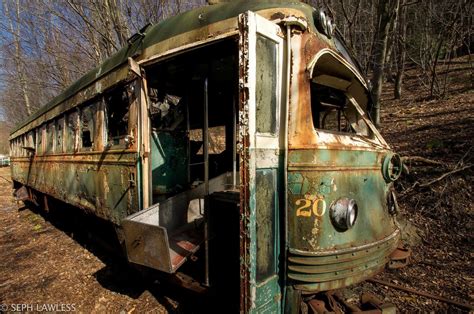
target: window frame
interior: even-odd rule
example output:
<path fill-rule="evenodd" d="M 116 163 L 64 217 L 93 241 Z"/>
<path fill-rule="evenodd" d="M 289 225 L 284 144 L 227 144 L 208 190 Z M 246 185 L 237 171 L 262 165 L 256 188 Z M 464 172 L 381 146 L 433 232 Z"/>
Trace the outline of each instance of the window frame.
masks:
<path fill-rule="evenodd" d="M 46 129 L 45 133 L 46 133 L 45 137 L 46 137 L 45 149 L 44 154 L 46 155 L 50 155 L 55 153 L 55 144 L 56 135 L 55 137 L 56 131 L 56 122 L 55 120 L 51 120 L 46 123 Z M 51 132 L 53 134 L 48 134 Z"/>
<path fill-rule="evenodd" d="M 97 123 L 97 112 L 100 106 L 99 104 L 100 102 L 96 99 L 82 105 L 82 106 L 78 107 L 79 117 L 78 137 L 79 141 L 78 146 L 78 151 L 86 152 L 90 152 L 97 151 L 98 133 L 98 127 L 99 123 Z M 90 110 L 90 117 L 89 124 L 92 120 L 92 134 L 89 135 L 91 142 L 91 146 L 84 147 L 83 138 L 84 126 L 84 122 L 83 115 L 86 110 Z M 88 127 L 89 133 L 90 131 L 90 127 Z"/>
<path fill-rule="evenodd" d="M 135 91 L 137 87 L 137 80 L 131 80 L 114 86 L 104 94 L 102 99 L 103 121 L 103 131 L 101 132 L 103 137 L 104 149 L 107 150 L 124 150 L 133 147 L 133 145 L 128 145 L 125 141 L 126 138 L 132 136 L 132 132 L 133 126 L 137 122 L 131 121 L 134 117 L 132 106 L 137 100 L 130 97 Z M 111 94 L 119 92 L 119 89 L 123 94 L 123 92 L 127 93 L 128 102 L 126 111 L 128 115 L 126 130 L 125 134 L 111 137 L 109 135 L 109 127 L 110 123 L 109 118 L 109 108 L 110 104 L 107 100 L 107 97 L 111 97 Z M 119 139 L 119 143 L 115 145 L 112 141 L 116 139 Z M 131 91 L 128 90 L 130 87 Z"/>
<path fill-rule="evenodd" d="M 368 116 L 367 112 L 362 108 L 353 95 L 348 91 L 354 83 L 354 81 L 358 83 L 368 96 L 367 104 L 369 104 L 370 98 L 370 93 L 366 83 L 360 74 L 355 70 L 353 66 L 336 53 L 330 49 L 324 48 L 318 52 L 308 64 L 307 69 L 309 75 L 308 80 L 308 84 L 312 84 L 314 77 L 314 72 L 320 58 L 324 56 L 329 55 L 336 62 L 340 64 L 339 66 L 342 67 L 349 72 L 352 77 L 351 83 L 346 90 L 342 90 L 347 100 L 352 104 L 367 126 L 369 131 L 373 134 L 373 138 L 360 134 L 335 131 L 317 128 L 314 127 L 314 123 L 312 120 L 312 125 L 316 134 L 322 133 L 330 135 L 341 136 L 350 139 L 356 138 L 373 145 L 381 146 L 384 148 L 388 148 L 389 146 Z M 337 139 L 330 136 L 325 136 L 323 142 L 331 143 L 338 142 Z M 312 104 L 310 100 L 309 105 L 312 113 Z M 318 135 L 318 143 L 322 138 Z M 338 89 L 337 86 L 328 86 Z M 313 119 L 313 115 L 311 113 L 311 119 Z M 337 78 L 335 75 L 329 75 Z M 311 91 L 309 91 L 310 95 L 311 98 Z"/>

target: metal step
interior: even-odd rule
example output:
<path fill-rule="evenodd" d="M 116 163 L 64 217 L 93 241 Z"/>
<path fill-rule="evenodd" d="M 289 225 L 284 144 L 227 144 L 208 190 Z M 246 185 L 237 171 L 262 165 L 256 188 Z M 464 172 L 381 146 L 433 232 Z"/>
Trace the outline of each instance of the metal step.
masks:
<path fill-rule="evenodd" d="M 204 240 L 203 218 L 196 214 L 196 206 L 201 206 L 205 193 L 204 183 L 196 187 L 178 194 L 150 207 L 129 216 L 122 221 L 128 261 L 169 273 L 173 273 L 193 254 L 199 249 Z M 209 180 L 209 193 L 226 190 L 231 186 L 232 176 L 229 172 Z M 189 221 L 190 217 L 194 217 L 192 221 Z"/>

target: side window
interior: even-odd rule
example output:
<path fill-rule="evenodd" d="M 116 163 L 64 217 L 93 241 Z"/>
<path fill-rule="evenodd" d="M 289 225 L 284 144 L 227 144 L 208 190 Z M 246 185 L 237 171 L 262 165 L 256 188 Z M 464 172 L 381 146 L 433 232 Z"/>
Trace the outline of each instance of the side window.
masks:
<path fill-rule="evenodd" d="M 277 82 L 277 62 L 278 58 L 277 51 L 277 46 L 275 42 L 261 35 L 258 34 L 256 44 L 257 57 L 256 64 L 257 70 L 256 93 L 256 130 L 260 133 L 264 133 L 275 134 L 277 130 L 277 95 L 278 91 Z"/>
<path fill-rule="evenodd" d="M 28 146 L 33 149 L 36 149 L 36 132 L 33 130 L 28 133 Z"/>
<path fill-rule="evenodd" d="M 17 147 L 17 155 L 20 157 L 23 155 L 21 154 L 22 152 L 21 145 L 22 147 L 22 138 L 21 134 L 18 138 Z"/>
<path fill-rule="evenodd" d="M 38 155 L 42 155 L 44 151 L 43 148 L 43 135 L 45 128 L 45 126 L 43 125 L 37 128 L 37 140 L 38 144 L 37 149 L 37 153 Z"/>
<path fill-rule="evenodd" d="M 128 127 L 129 119 L 129 108 L 132 100 L 130 96 L 132 93 L 130 84 L 116 89 L 106 94 L 104 98 L 105 102 L 105 117 L 106 133 L 107 137 L 106 142 L 108 147 L 119 145 L 126 145 L 125 140 L 126 137 L 129 133 Z"/>
<path fill-rule="evenodd" d="M 65 152 L 75 152 L 78 146 L 77 144 L 78 142 L 77 136 L 78 138 L 79 122 L 79 117 L 78 112 L 79 111 L 75 110 L 66 114 L 65 138 L 64 149 L 65 147 Z"/>
<path fill-rule="evenodd" d="M 311 84 L 311 108 L 314 128 L 334 132 L 350 133 L 368 137 L 372 137 L 369 127 L 352 103 L 348 99 L 345 91 L 326 85 L 315 83 L 314 80 Z"/>
<path fill-rule="evenodd" d="M 81 147 L 89 150 L 93 150 L 94 146 L 95 136 L 95 128 L 96 112 L 97 104 L 92 104 L 86 106 L 82 108 L 81 113 L 81 118 L 80 120 L 81 124 L 80 133 Z"/>
<path fill-rule="evenodd" d="M 63 131 L 65 118 L 63 117 L 62 117 L 56 121 L 56 125 L 55 142 L 55 152 L 58 153 L 62 153 L 63 151 Z"/>
<path fill-rule="evenodd" d="M 27 134 L 23 134 L 22 137 L 21 153 L 23 157 L 27 156 L 27 150 L 23 147 L 27 147 L 28 145 L 28 139 Z"/>
<path fill-rule="evenodd" d="M 49 154 L 54 152 L 54 146 L 55 140 L 54 142 L 55 136 L 55 123 L 56 122 L 52 121 L 48 123 L 46 133 L 46 153 L 48 153 Z"/>
<path fill-rule="evenodd" d="M 226 144 L 225 140 L 226 130 L 225 126 L 218 126 L 214 127 L 209 127 L 209 154 L 219 154 L 223 153 L 226 149 Z M 193 129 L 189 131 L 189 137 L 191 148 L 191 154 L 199 155 L 203 155 L 203 142 L 202 129 Z"/>
<path fill-rule="evenodd" d="M 21 141 L 20 143 L 21 139 L 21 136 L 17 137 L 15 145 L 15 155 L 18 157 L 22 156 L 19 154 L 21 153 L 20 149 Z"/>
<path fill-rule="evenodd" d="M 18 138 L 17 138 L 13 140 L 12 143 L 12 152 L 13 156 L 17 157 L 18 155 L 17 150 L 18 142 Z"/>

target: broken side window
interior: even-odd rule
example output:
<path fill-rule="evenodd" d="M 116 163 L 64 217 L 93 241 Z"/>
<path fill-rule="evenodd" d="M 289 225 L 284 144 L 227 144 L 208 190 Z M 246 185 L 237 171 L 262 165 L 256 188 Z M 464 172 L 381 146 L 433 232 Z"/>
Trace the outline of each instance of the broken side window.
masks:
<path fill-rule="evenodd" d="M 370 137 L 371 133 L 368 126 L 352 103 L 348 99 L 344 91 L 328 86 L 311 82 L 311 107 L 313 122 L 315 128 L 329 131 L 355 134 Z"/>
<path fill-rule="evenodd" d="M 61 117 L 61 118 L 57 120 L 56 129 L 56 139 L 55 152 L 60 153 L 64 152 L 63 151 L 63 131 L 64 121 L 64 117 Z"/>
<path fill-rule="evenodd" d="M 35 150 L 36 148 L 36 135 L 35 131 L 29 131 L 28 134 L 28 147 Z"/>
<path fill-rule="evenodd" d="M 129 109 L 131 101 L 132 101 L 131 96 L 133 94 L 132 85 L 127 85 L 118 88 L 106 94 L 104 98 L 105 102 L 105 112 L 107 141 L 107 146 L 126 145 L 126 138 L 129 133 L 128 129 L 129 115 Z"/>
<path fill-rule="evenodd" d="M 152 125 L 161 131 L 173 131 L 179 129 L 184 129 L 186 116 L 184 101 L 181 101 L 182 97 L 165 93 L 161 93 L 155 88 L 149 88 L 150 109 L 150 113 L 152 121 Z"/>
<path fill-rule="evenodd" d="M 55 122 L 53 121 L 48 123 L 46 131 L 46 150 L 45 152 L 49 154 L 52 153 L 53 153 L 54 148 L 55 130 Z"/>
<path fill-rule="evenodd" d="M 18 136 L 15 140 L 14 145 L 14 153 L 16 157 L 19 157 L 20 155 L 20 148 L 19 150 L 20 144 L 20 139 Z"/>
<path fill-rule="evenodd" d="M 42 155 L 43 153 L 43 126 L 41 126 L 36 129 L 37 135 L 37 153 L 38 155 Z"/>
<path fill-rule="evenodd" d="M 93 147 L 95 136 L 95 118 L 96 108 L 97 108 L 96 104 L 91 104 L 86 106 L 81 109 L 81 120 L 80 118 L 81 126 L 80 133 L 81 147 L 89 150 L 94 148 Z"/>
<path fill-rule="evenodd" d="M 79 127 L 78 112 L 75 110 L 66 114 L 65 143 L 64 147 L 66 152 L 75 152 L 77 147 L 77 136 Z"/>
<path fill-rule="evenodd" d="M 22 156 L 21 155 L 21 151 L 20 147 L 21 147 L 20 137 L 17 137 L 16 142 L 16 150 L 15 155 L 18 157 Z"/>
<path fill-rule="evenodd" d="M 21 155 L 21 139 L 19 136 L 16 141 L 16 154 L 19 158 Z"/>
<path fill-rule="evenodd" d="M 24 157 L 28 156 L 28 150 L 24 148 L 29 147 L 29 138 L 27 133 L 26 132 L 23 136 L 23 140 L 22 153 Z"/>

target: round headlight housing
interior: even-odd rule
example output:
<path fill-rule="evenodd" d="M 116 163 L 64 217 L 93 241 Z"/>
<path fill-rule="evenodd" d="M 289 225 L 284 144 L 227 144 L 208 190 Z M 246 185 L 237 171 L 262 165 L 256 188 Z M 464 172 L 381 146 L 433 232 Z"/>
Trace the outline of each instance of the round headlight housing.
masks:
<path fill-rule="evenodd" d="M 335 25 L 331 18 L 323 11 L 325 10 L 321 10 L 318 12 L 314 11 L 313 16 L 313 18 L 316 26 L 318 30 L 329 38 L 331 38 L 335 29 Z"/>
<path fill-rule="evenodd" d="M 328 38 L 331 38 L 333 34 L 335 26 L 332 20 L 328 18 L 326 22 L 326 34 Z"/>
<path fill-rule="evenodd" d="M 345 231 L 353 227 L 357 219 L 358 212 L 358 208 L 357 204 L 355 200 L 344 197 L 339 199 L 332 204 L 330 208 L 330 215 L 331 221 L 335 228 L 337 230 L 341 232 Z"/>
<path fill-rule="evenodd" d="M 326 32 L 327 22 L 328 22 L 327 19 L 325 12 L 321 10 L 319 13 L 319 22 L 321 29 L 322 32 Z"/>
<path fill-rule="evenodd" d="M 400 176 L 402 172 L 403 168 L 403 163 L 401 158 L 398 154 L 392 153 L 388 153 L 384 158 L 383 162 L 382 163 L 382 173 L 385 180 L 389 183 L 394 181 L 398 179 Z"/>

